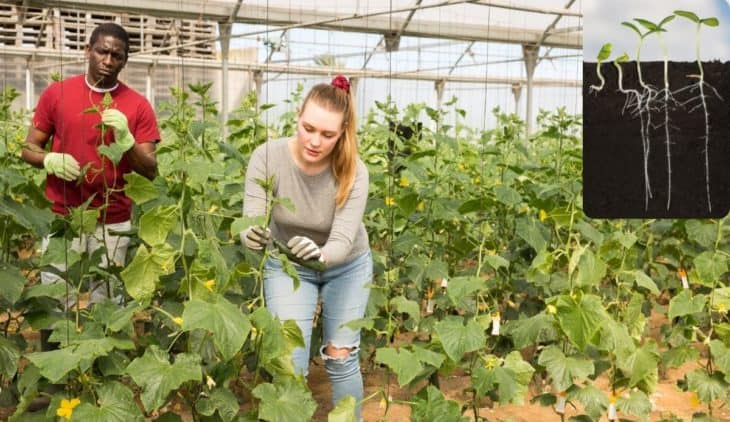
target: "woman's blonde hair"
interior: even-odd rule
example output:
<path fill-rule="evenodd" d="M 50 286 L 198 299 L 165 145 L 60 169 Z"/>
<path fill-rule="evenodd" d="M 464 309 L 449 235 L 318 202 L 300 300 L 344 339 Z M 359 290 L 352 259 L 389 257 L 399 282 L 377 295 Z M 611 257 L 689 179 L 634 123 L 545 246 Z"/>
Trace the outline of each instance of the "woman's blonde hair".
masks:
<path fill-rule="evenodd" d="M 301 112 L 311 100 L 328 110 L 343 113 L 342 134 L 338 140 L 332 152 L 332 170 L 337 184 L 336 203 L 337 208 L 342 207 L 348 198 L 354 182 L 358 155 L 356 135 L 356 118 L 354 101 L 347 82 L 346 88 L 329 84 L 322 83 L 316 85 L 309 91 L 302 104 Z"/>

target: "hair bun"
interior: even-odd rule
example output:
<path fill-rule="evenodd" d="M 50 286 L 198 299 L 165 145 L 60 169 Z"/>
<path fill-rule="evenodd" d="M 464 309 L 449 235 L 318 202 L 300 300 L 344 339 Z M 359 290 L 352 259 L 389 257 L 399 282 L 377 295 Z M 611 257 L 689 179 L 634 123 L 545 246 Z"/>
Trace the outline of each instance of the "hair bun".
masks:
<path fill-rule="evenodd" d="M 350 84 L 346 76 L 341 75 L 337 75 L 332 79 L 331 84 L 337 88 L 341 89 L 347 93 L 349 94 L 350 92 Z"/>

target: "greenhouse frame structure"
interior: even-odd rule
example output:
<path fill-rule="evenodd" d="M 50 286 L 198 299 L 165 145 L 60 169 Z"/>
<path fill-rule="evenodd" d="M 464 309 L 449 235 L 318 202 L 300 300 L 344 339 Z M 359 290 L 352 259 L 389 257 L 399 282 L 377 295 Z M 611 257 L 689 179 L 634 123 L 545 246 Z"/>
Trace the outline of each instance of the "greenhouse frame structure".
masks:
<path fill-rule="evenodd" d="M 83 48 L 91 30 L 100 22 L 113 20 L 125 26 L 131 37 L 129 66 L 145 79 L 134 84 L 155 104 L 155 85 L 174 84 L 175 76 L 161 77 L 161 70 L 183 65 L 189 69 L 220 72 L 219 87 L 221 118 L 224 122 L 232 105 L 231 93 L 254 89 L 261 93 L 265 73 L 330 76 L 334 73 L 347 73 L 355 86 L 363 78 L 433 82 L 438 105 L 442 102 L 445 84 L 460 83 L 504 86 L 511 90 L 517 112 L 522 92 L 526 92 L 525 120 L 530 134 L 533 120 L 533 87 L 553 87 L 578 90 L 583 82 L 577 78 L 535 78 L 535 71 L 540 61 L 557 60 L 567 56 L 550 56 L 553 49 L 575 50 L 573 57 L 581 57 L 582 35 L 580 4 L 573 0 L 551 7 L 545 6 L 546 2 L 517 3 L 495 0 L 420 0 L 351 2 L 355 7 L 336 6 L 344 10 L 328 10 L 310 2 L 301 3 L 297 7 L 268 1 L 216 0 L 197 1 L 171 0 L 118 2 L 109 0 L 58 1 L 20 0 L 2 5 L 2 43 L 0 54 L 5 60 L 16 57 L 24 71 L 26 109 L 32 107 L 39 92 L 36 87 L 39 72 L 65 66 L 83 71 Z M 299 64 L 303 59 L 271 60 L 281 46 L 264 39 L 265 57 L 262 61 L 255 50 L 246 52 L 242 60 L 231 60 L 231 40 L 255 37 L 259 41 L 268 34 L 278 30 L 283 35 L 302 28 L 378 35 L 379 39 L 376 46 L 366 45 L 358 52 L 329 56 L 330 63 Z M 379 53 L 391 54 L 414 47 L 403 47 L 400 42 L 403 37 L 431 38 L 461 42 L 467 45 L 455 59 L 442 68 L 395 71 L 371 66 L 373 57 Z M 459 72 L 477 43 L 495 43 L 521 46 L 521 56 L 499 60 L 488 59 L 484 67 L 499 63 L 519 62 L 524 68 L 524 76 L 468 73 Z M 545 25 L 541 28 L 444 19 L 442 12 L 464 7 L 502 11 L 522 14 L 532 22 L 537 15 Z M 336 61 L 342 56 L 360 56 L 362 66 L 342 68 Z M 253 30 L 237 33 L 232 32 L 236 24 L 253 25 Z M 428 11 L 438 13 L 438 20 L 418 17 Z M 234 78 L 238 85 L 232 84 L 231 72 L 240 72 L 243 78 Z"/>

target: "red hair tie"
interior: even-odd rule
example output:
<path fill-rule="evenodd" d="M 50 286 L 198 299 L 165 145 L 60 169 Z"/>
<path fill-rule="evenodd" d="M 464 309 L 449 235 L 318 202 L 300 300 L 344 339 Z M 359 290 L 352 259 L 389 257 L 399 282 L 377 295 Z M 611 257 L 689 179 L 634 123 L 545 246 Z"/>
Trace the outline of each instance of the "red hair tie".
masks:
<path fill-rule="evenodd" d="M 332 79 L 331 84 L 337 88 L 341 89 L 347 93 L 349 94 L 350 92 L 350 84 L 348 80 L 345 76 L 341 75 L 338 75 Z"/>

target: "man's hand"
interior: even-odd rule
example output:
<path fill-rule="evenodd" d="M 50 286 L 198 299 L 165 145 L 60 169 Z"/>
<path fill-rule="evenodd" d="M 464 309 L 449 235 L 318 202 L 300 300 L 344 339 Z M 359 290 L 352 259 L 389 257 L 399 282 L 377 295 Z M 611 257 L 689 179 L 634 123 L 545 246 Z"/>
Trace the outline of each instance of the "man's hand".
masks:
<path fill-rule="evenodd" d="M 102 121 L 104 124 L 113 128 L 115 137 L 115 142 L 126 152 L 134 146 L 135 140 L 129 131 L 127 118 L 121 111 L 114 109 L 106 109 L 102 114 Z"/>
<path fill-rule="evenodd" d="M 316 259 L 323 261 L 322 253 L 320 248 L 313 240 L 305 236 L 294 236 L 288 241 L 287 245 L 295 256 L 303 260 Z"/>
<path fill-rule="evenodd" d="M 250 249 L 255 250 L 261 250 L 270 242 L 271 238 L 271 233 L 270 229 L 258 225 L 254 225 L 249 227 L 243 231 L 241 233 L 242 240 L 246 246 Z"/>
<path fill-rule="evenodd" d="M 76 159 L 71 154 L 51 152 L 46 154 L 43 160 L 43 165 L 47 172 L 66 181 L 71 181 L 76 179 L 80 173 L 80 167 Z"/>

